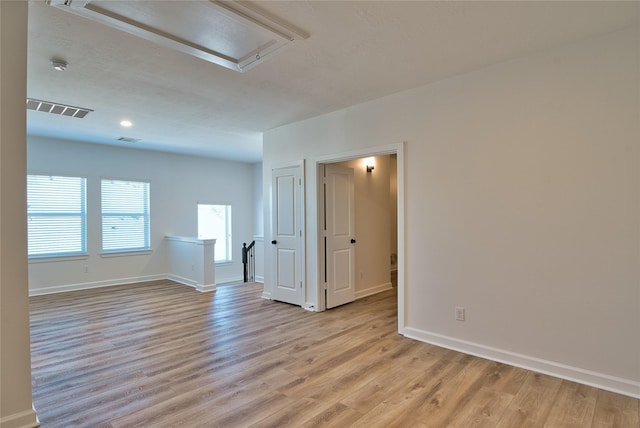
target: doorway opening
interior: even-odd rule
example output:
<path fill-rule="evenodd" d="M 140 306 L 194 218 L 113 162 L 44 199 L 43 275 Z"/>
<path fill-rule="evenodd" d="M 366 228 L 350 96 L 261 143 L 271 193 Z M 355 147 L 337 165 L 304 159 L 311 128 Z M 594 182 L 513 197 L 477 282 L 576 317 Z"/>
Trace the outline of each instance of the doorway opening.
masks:
<path fill-rule="evenodd" d="M 330 291 L 332 277 L 335 273 L 326 257 L 334 257 L 327 253 L 327 216 L 334 215 L 334 211 L 326 215 L 325 211 L 328 205 L 325 181 L 326 167 L 330 165 L 352 169 L 354 173 L 355 211 L 355 227 L 349 239 L 355 240 L 355 264 L 349 267 L 353 272 L 355 279 L 355 300 L 364 297 L 397 287 L 398 325 L 399 333 L 403 333 L 405 322 L 404 312 L 405 280 L 404 235 L 404 143 L 399 143 L 315 159 L 317 187 L 318 251 L 319 281 L 317 293 L 317 310 L 322 311 L 330 308 L 325 294 Z M 345 271 L 344 263 L 340 268 Z"/>

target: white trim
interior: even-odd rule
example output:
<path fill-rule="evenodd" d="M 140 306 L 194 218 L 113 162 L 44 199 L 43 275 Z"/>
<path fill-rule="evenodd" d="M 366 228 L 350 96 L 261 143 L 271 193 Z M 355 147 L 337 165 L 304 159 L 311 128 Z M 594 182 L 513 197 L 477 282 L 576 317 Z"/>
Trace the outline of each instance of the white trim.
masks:
<path fill-rule="evenodd" d="M 389 290 L 393 288 L 391 282 L 385 283 L 370 287 L 362 290 L 356 291 L 355 296 L 356 300 L 372 295 Z"/>
<path fill-rule="evenodd" d="M 261 298 L 268 300 L 272 300 L 271 297 L 271 293 L 266 291 L 263 291 Z"/>
<path fill-rule="evenodd" d="M 136 277 L 115 279 L 111 280 L 98 281 L 86 283 L 81 283 L 40 288 L 29 289 L 29 296 L 34 296 L 58 293 L 75 291 L 114 286 L 135 283 L 151 281 L 168 279 L 168 274 L 162 274 L 160 275 L 151 275 Z"/>
<path fill-rule="evenodd" d="M 316 298 L 316 311 L 321 312 L 326 310 L 326 284 L 323 275 L 325 271 L 325 241 L 324 232 L 325 201 L 324 196 L 325 162 L 319 162 L 316 160 L 313 164 L 315 167 L 315 175 L 314 173 L 315 185 L 313 188 L 315 189 L 316 205 L 316 216 L 317 248 L 316 261 L 317 267 Z"/>
<path fill-rule="evenodd" d="M 33 408 L 28 410 L 10 415 L 5 416 L 0 419 L 0 428 L 32 428 L 40 426 L 35 410 Z"/>
<path fill-rule="evenodd" d="M 397 292 L 398 332 L 403 335 L 407 322 L 405 314 L 406 300 L 406 289 L 407 285 L 405 281 L 406 264 L 405 253 L 405 199 L 405 156 L 404 151 L 407 143 L 405 142 L 399 143 L 396 151 L 397 173 L 397 237 L 398 241 L 397 246 L 397 259 L 396 263 L 397 269 Z"/>
<path fill-rule="evenodd" d="M 177 275 L 170 274 L 167 275 L 167 279 L 177 282 L 181 284 L 189 286 L 201 292 L 208 292 L 216 290 L 216 283 L 210 284 L 200 284 L 193 280 L 186 278 L 181 277 Z"/>
<path fill-rule="evenodd" d="M 327 155 L 325 155 L 314 158 L 314 162 L 323 164 L 340 162 L 373 156 L 394 154 L 398 152 L 404 144 L 404 143 L 395 143 L 384 145 L 374 146 L 358 149 Z"/>
<path fill-rule="evenodd" d="M 222 278 L 216 277 L 216 284 L 221 285 L 233 283 L 244 283 L 244 279 L 242 275 L 237 275 L 239 276 L 226 277 Z"/>
<path fill-rule="evenodd" d="M 640 398 L 640 382 L 636 382 L 555 362 L 512 352 L 450 337 L 406 326 L 403 333 L 406 337 L 483 358 L 560 378 L 636 398 Z"/>
<path fill-rule="evenodd" d="M 309 302 L 307 302 L 301 307 L 304 309 L 313 312 L 317 312 L 316 308 L 314 307 L 316 306 Z"/>
<path fill-rule="evenodd" d="M 216 243 L 216 239 L 201 239 L 196 237 L 180 236 L 174 236 L 166 235 L 164 238 L 169 241 L 181 242 L 185 242 L 194 244 L 199 245 L 208 245 Z"/>
<path fill-rule="evenodd" d="M 125 250 L 106 252 L 101 252 L 100 257 L 104 258 L 123 257 L 136 256 L 145 255 L 149 255 L 153 253 L 153 249 L 144 249 L 140 250 Z"/>
<path fill-rule="evenodd" d="M 264 235 L 254 235 L 254 240 L 256 243 L 256 248 L 260 248 L 261 254 L 258 254 L 258 251 L 254 252 L 256 257 L 254 262 L 255 274 L 254 281 L 260 283 L 264 284 L 264 277 L 265 251 L 266 251 L 264 243 Z M 261 257 L 262 269 L 262 275 L 259 275 L 257 271 L 257 261 L 258 257 Z"/>
<path fill-rule="evenodd" d="M 36 263 L 49 263 L 71 261 L 82 260 L 86 260 L 90 258 L 90 255 L 88 253 L 81 255 L 77 255 L 69 256 L 71 255 L 63 256 L 44 256 L 40 257 L 36 256 L 29 256 L 28 261 L 29 264 Z"/>

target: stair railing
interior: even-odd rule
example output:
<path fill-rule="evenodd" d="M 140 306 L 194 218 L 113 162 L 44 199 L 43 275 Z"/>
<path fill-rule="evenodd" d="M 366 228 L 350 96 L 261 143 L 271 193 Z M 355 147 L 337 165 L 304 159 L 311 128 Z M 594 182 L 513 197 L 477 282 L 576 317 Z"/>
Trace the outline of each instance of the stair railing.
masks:
<path fill-rule="evenodd" d="M 255 282 L 255 241 L 254 239 L 247 247 L 247 243 L 243 243 L 242 253 L 243 271 L 243 278 L 244 282 Z"/>

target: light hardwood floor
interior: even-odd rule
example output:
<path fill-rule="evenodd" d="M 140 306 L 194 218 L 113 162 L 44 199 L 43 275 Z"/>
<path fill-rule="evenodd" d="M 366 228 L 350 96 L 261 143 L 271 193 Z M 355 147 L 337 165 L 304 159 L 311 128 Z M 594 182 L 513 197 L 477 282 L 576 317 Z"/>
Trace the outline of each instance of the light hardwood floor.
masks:
<path fill-rule="evenodd" d="M 639 400 L 414 341 L 397 335 L 395 289 L 322 313 L 310 313 L 298 307 L 261 299 L 262 285 L 255 284 L 221 287 L 214 293 L 201 293 L 169 281 L 146 283 L 31 298 L 32 371 L 34 404 L 43 427 L 311 427 L 315 426 L 362 427 L 639 427 Z"/>

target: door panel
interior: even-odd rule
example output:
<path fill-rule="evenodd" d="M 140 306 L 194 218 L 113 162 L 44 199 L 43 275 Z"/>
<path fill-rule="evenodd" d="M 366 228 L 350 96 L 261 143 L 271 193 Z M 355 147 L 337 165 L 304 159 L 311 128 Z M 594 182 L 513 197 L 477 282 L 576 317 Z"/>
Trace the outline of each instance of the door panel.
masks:
<path fill-rule="evenodd" d="M 325 232 L 326 240 L 325 248 L 326 254 L 326 308 L 332 308 L 355 300 L 355 225 L 353 169 L 334 165 L 325 165 L 325 216 L 326 228 Z"/>
<path fill-rule="evenodd" d="M 350 279 L 351 277 L 351 249 L 345 250 L 337 250 L 333 252 L 333 288 L 334 292 L 347 292 L 351 285 Z"/>
<path fill-rule="evenodd" d="M 272 245 L 274 265 L 274 285 L 271 295 L 272 299 L 299 305 L 303 305 L 304 297 L 302 266 L 303 261 L 302 248 L 302 166 L 274 169 L 272 173 L 272 232 Z"/>
<path fill-rule="evenodd" d="M 296 237 L 295 229 L 296 225 L 295 216 L 295 185 L 296 179 L 295 175 L 281 175 L 276 178 L 276 191 L 277 203 L 275 204 L 276 210 L 276 222 L 275 235 L 282 237 Z"/>
<path fill-rule="evenodd" d="M 277 260 L 276 262 L 278 271 L 277 272 L 277 287 L 289 290 L 295 292 L 297 287 L 296 282 L 296 251 L 290 249 L 276 248 L 276 254 Z"/>
<path fill-rule="evenodd" d="M 353 177 L 347 174 L 337 173 L 333 169 L 330 172 L 331 176 L 327 183 L 330 187 L 331 200 L 331 209 L 329 218 L 331 222 L 333 237 L 351 237 L 352 229 L 350 222 L 350 211 L 352 208 L 350 201 L 350 196 L 349 192 L 351 184 L 350 182 Z"/>

